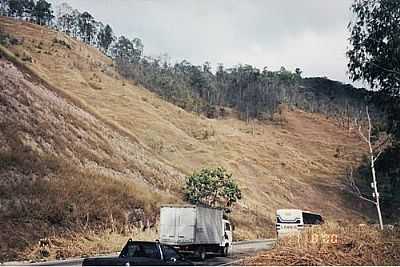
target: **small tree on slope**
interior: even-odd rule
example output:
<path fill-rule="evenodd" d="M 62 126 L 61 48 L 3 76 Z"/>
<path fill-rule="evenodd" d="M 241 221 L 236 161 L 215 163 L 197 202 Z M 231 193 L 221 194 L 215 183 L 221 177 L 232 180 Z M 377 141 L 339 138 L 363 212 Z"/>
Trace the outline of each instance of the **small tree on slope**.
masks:
<path fill-rule="evenodd" d="M 186 178 L 186 182 L 184 190 L 186 200 L 193 204 L 201 204 L 213 207 L 219 206 L 226 207 L 231 207 L 236 202 L 241 199 L 241 192 L 237 184 L 232 178 L 232 174 L 229 174 L 222 166 L 217 168 L 213 168 L 203 169 L 198 172 L 195 172 Z"/>

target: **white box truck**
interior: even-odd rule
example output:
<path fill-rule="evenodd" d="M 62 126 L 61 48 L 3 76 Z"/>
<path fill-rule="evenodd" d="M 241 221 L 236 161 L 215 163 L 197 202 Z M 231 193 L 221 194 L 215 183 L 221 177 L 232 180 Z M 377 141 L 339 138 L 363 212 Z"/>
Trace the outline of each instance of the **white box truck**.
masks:
<path fill-rule="evenodd" d="M 232 228 L 230 222 L 223 218 L 223 209 L 212 208 L 193 205 L 162 205 L 160 211 L 160 242 L 166 244 L 173 246 L 182 252 L 192 252 L 203 261 L 206 257 L 209 252 L 222 254 L 226 256 L 230 253 L 232 246 Z"/>

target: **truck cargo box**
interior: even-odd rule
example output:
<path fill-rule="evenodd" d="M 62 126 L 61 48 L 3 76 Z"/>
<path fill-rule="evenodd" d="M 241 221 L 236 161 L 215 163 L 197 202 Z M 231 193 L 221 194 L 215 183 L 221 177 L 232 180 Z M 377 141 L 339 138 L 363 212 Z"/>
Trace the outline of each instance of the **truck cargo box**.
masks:
<path fill-rule="evenodd" d="M 160 212 L 160 242 L 165 244 L 176 245 L 219 244 L 217 245 L 224 244 L 223 213 L 222 209 L 211 208 L 192 205 L 162 205 Z"/>

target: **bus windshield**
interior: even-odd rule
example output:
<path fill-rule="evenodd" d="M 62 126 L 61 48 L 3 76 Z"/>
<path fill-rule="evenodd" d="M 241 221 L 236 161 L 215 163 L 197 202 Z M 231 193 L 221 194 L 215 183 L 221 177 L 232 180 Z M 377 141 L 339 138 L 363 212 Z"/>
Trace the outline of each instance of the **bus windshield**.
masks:
<path fill-rule="evenodd" d="M 308 212 L 304 212 L 302 213 L 303 219 L 303 224 L 310 225 L 316 225 L 321 224 L 323 223 L 323 219 L 322 219 L 321 215 Z"/>

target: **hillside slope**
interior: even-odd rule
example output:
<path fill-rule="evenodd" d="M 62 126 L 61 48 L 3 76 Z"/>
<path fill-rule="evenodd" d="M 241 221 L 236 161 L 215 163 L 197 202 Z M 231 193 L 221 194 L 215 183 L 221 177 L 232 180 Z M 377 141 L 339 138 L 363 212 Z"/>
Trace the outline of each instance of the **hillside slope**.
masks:
<path fill-rule="evenodd" d="M 0 123 L 2 131 L 0 133 L 0 203 L 1 213 L 0 220 L 1 258 L 14 258 L 19 249 L 36 244 L 39 239 L 46 238 L 53 232 L 62 234 L 66 230 L 84 230 L 89 224 L 108 228 L 114 221 L 118 224 L 141 226 L 148 222 L 155 223 L 157 206 L 163 201 L 178 201 L 167 193 L 157 193 L 162 189 L 166 190 L 179 180 L 179 174 L 172 169 L 148 155 L 143 147 L 112 129 L 89 113 L 71 104 L 50 89 L 41 85 L 28 74 L 23 74 L 10 62 L 0 59 Z M 160 183 L 168 181 L 166 186 Z"/>
<path fill-rule="evenodd" d="M 0 93 L 2 129 L 0 136 L 4 158 L 0 171 L 3 181 L 0 188 L 9 194 L 1 195 L 1 203 L 12 203 L 23 198 L 41 208 L 42 203 L 55 208 L 55 204 L 44 195 L 30 197 L 30 190 L 37 190 L 31 183 L 43 179 L 53 185 L 53 181 L 59 181 L 64 188 L 72 187 L 81 194 L 67 193 L 76 198 L 72 206 L 76 205 L 78 210 L 90 201 L 101 208 L 110 198 L 116 207 L 107 213 L 94 214 L 98 221 L 108 222 L 103 218 L 115 213 L 129 212 L 146 206 L 145 213 L 152 217 L 157 215 L 157 205 L 166 201 L 179 201 L 181 183 L 184 176 L 201 167 L 221 165 L 227 168 L 239 182 L 244 196 L 232 217 L 238 226 L 236 238 L 254 238 L 272 235 L 275 208 L 294 207 L 317 211 L 331 218 L 341 217 L 358 219 L 362 216 L 351 207 L 339 186 L 348 166 L 358 164 L 366 150 L 356 133 L 348 133 L 325 117 L 296 110 L 290 111 L 282 107 L 276 122 L 247 124 L 236 119 L 234 115 L 225 119 L 212 120 L 189 113 L 161 99 L 143 88 L 123 79 L 115 71 L 111 60 L 95 49 L 57 32 L 39 26 L 0 17 L 0 25 L 4 31 L 21 40 L 21 44 L 9 48 L 12 54 L 0 62 L 1 89 Z M 32 214 L 27 213 L 24 222 L 18 221 L 18 213 L 8 215 L 0 221 L 6 224 L 11 221 L 20 226 L 28 223 Z M 13 240 L 20 243 L 18 247 L 30 247 L 32 243 L 18 241 L 26 238 L 20 231 Z M 35 229 L 35 239 L 48 236 L 47 226 Z M 1 239 L 11 242 L 7 232 L 14 229 L 3 228 L 0 232 Z M 11 188 L 22 187 L 9 180 L 23 183 L 25 190 L 12 193 Z M 69 206 L 65 199 L 58 197 L 58 205 Z M 58 184 L 54 182 L 54 195 L 60 195 Z M 73 220 L 82 220 L 83 211 L 77 213 Z M 92 180 L 97 181 L 96 191 L 92 192 Z M 159 197 L 149 196 L 149 192 L 159 192 Z M 10 249 L 1 247 L 2 255 L 6 254 Z M 123 197 L 128 197 L 132 203 L 126 203 Z M 27 69 L 18 64 L 22 59 Z M 4 211 L 12 209 L 2 204 Z M 47 220 L 48 225 L 54 225 L 53 220 Z M 121 195 L 118 189 L 123 189 L 125 193 Z M 14 64 L 9 60 L 14 55 Z M 86 197 L 79 201 L 83 193 Z M 39 213 L 35 218 L 41 218 Z"/>

